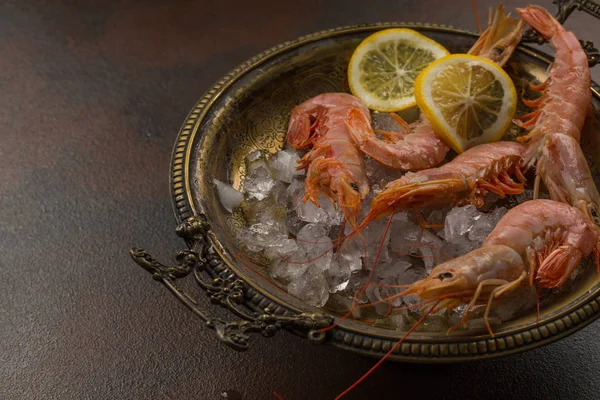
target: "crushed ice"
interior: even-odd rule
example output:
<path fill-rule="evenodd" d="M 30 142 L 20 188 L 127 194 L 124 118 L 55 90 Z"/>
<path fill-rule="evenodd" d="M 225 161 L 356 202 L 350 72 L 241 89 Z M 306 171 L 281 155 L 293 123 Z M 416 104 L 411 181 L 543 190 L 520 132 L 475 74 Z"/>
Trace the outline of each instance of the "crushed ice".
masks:
<path fill-rule="evenodd" d="M 347 225 L 342 233 L 344 216 L 326 196 L 321 193 L 316 206 L 306 195 L 303 172 L 296 170 L 300 156 L 294 150 L 286 149 L 268 157 L 259 152 L 254 152 L 246 158 L 247 174 L 244 184 L 243 194 L 221 182 L 215 181 L 222 202 L 227 210 L 239 207 L 247 218 L 247 227 L 238 230 L 237 238 L 252 252 L 260 253 L 271 263 L 268 267 L 270 276 L 290 294 L 313 306 L 319 307 L 329 303 L 349 308 L 356 291 L 366 283 L 376 259 L 377 265 L 369 286 L 358 300 L 362 303 L 377 302 L 374 308 L 375 318 L 402 329 L 414 319 L 407 310 L 389 313 L 393 308 L 410 306 L 420 301 L 416 296 L 393 297 L 403 290 L 400 286 L 407 285 L 426 277 L 435 265 L 464 254 L 480 246 L 507 210 L 504 206 L 484 212 L 471 205 L 444 210 L 425 210 L 421 213 L 403 212 L 373 222 L 357 234 L 337 245 L 336 240 L 341 234 L 348 234 L 351 230 Z M 367 158 L 366 163 L 367 175 L 374 190 L 364 201 L 361 219 L 365 214 L 375 191 L 399 175 L 391 175 L 388 169 Z M 461 311 L 450 314 L 443 310 L 431 316 L 420 330 L 439 331 L 460 320 Z M 508 302 L 506 307 L 497 307 L 494 317 L 503 320 L 509 319 L 522 304 L 516 305 Z M 395 122 L 381 116 L 377 121 L 381 129 L 393 130 Z M 519 202 L 527 200 L 532 194 L 528 190 L 510 201 Z M 483 210 L 488 209 L 496 199 L 490 195 Z M 365 310 L 354 310 L 355 317 L 364 316 Z"/>

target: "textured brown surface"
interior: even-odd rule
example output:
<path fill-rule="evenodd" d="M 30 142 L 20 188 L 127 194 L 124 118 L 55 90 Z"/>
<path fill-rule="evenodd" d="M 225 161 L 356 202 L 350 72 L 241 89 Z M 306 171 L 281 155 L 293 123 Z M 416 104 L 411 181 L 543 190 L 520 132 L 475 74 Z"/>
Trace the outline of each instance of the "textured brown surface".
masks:
<path fill-rule="evenodd" d="M 0 7 L 0 272 L 0 398 L 14 399 L 202 398 L 219 399 L 224 390 L 236 390 L 245 399 L 270 399 L 274 390 L 287 399 L 331 399 L 371 366 L 374 361 L 327 347 L 317 347 L 284 332 L 271 339 L 256 337 L 247 353 L 236 353 L 222 345 L 145 272 L 129 259 L 127 248 L 139 244 L 169 262 L 182 243 L 175 237 L 168 185 L 169 158 L 179 125 L 202 92 L 231 68 L 265 48 L 306 33 L 341 25 L 389 20 L 442 23 L 470 29 L 476 28 L 470 2 L 347 1 L 251 1 L 196 2 L 188 1 L 4 1 Z M 600 359 L 599 324 L 595 323 L 570 337 L 538 350 L 504 359 L 452 366 L 386 364 L 347 398 L 408 398 L 407 388 L 418 388 L 420 398 L 595 399 L 600 391 L 596 370 Z M 600 25 L 589 16 L 577 14 L 566 24 L 584 39 L 599 40 Z M 479 1 L 480 17 L 489 5 L 492 1 Z M 509 1 L 508 8 L 526 3 Z"/>

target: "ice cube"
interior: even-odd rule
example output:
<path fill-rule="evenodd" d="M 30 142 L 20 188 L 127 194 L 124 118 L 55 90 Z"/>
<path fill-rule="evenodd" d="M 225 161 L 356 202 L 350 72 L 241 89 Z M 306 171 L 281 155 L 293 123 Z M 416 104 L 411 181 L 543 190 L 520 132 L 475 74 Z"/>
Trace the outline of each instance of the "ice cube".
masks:
<path fill-rule="evenodd" d="M 500 207 L 489 213 L 483 213 L 479 219 L 474 222 L 472 227 L 468 234 L 469 240 L 477 243 L 482 244 L 483 242 L 492 231 L 500 219 L 506 214 L 507 210 L 505 207 Z"/>
<path fill-rule="evenodd" d="M 250 153 L 246 156 L 244 160 L 246 168 L 246 176 L 250 175 L 253 171 L 261 167 L 266 168 L 265 157 L 263 150 L 257 150 Z"/>
<path fill-rule="evenodd" d="M 330 199 L 323 194 L 320 195 L 318 199 L 320 207 L 315 205 L 311 200 L 303 201 L 305 194 L 305 187 L 304 182 L 297 179 L 294 179 L 287 189 L 287 194 L 289 201 L 289 209 L 296 211 L 299 220 L 312 223 L 322 223 L 332 225 L 340 225 L 344 220 L 342 212 L 338 207 L 337 211 Z"/>
<path fill-rule="evenodd" d="M 442 261 L 444 261 L 444 256 L 440 252 L 443 246 L 442 240 L 432 233 L 426 230 L 423 230 L 420 242 L 420 246 L 418 249 L 423 260 L 427 273 L 430 273 L 433 267 L 438 264 Z"/>
<path fill-rule="evenodd" d="M 374 286 L 367 287 L 365 292 L 370 303 L 373 303 L 377 314 L 382 315 L 387 314 L 390 309 L 390 301 L 386 300 L 388 295 L 384 289 L 383 291 L 381 287 Z"/>
<path fill-rule="evenodd" d="M 340 207 L 335 207 L 333 202 L 328 197 L 321 193 L 318 199 L 321 208 L 326 215 L 326 220 L 321 222 L 330 225 L 341 225 L 344 221 L 344 216 Z"/>
<path fill-rule="evenodd" d="M 477 248 L 481 247 L 481 243 L 477 242 L 470 241 L 467 236 L 462 236 L 457 238 L 452 242 L 445 242 L 442 251 L 443 251 L 442 256 L 451 258 L 455 258 L 464 255 Z"/>
<path fill-rule="evenodd" d="M 340 225 L 344 219 L 343 215 L 340 209 L 336 210 L 333 205 L 330 199 L 325 196 L 326 195 L 321 194 L 318 199 L 320 206 L 316 206 L 312 201 L 308 200 L 305 202 L 300 202 L 296 209 L 298 218 L 306 222 L 317 223 L 322 223 L 328 225 Z"/>
<path fill-rule="evenodd" d="M 448 326 L 452 326 L 459 323 L 462 319 L 464 314 L 467 307 L 467 304 L 459 304 L 453 309 L 448 313 Z"/>
<path fill-rule="evenodd" d="M 417 254 L 418 252 L 417 246 L 420 240 L 422 234 L 422 230 L 405 211 L 394 215 L 391 227 L 390 228 L 391 233 L 390 238 L 390 248 L 400 254 L 404 253 Z"/>
<path fill-rule="evenodd" d="M 280 257 L 274 258 L 270 266 L 270 273 L 273 278 L 286 285 L 300 278 L 306 271 L 311 264 L 303 262 L 306 257 L 306 253 L 301 249 L 299 248 L 290 254 L 287 254 L 284 259 Z"/>
<path fill-rule="evenodd" d="M 270 201 L 277 203 L 278 205 L 285 206 L 287 203 L 288 196 L 287 189 L 288 185 L 284 183 L 280 182 L 276 182 L 270 190 L 267 197 L 271 197 Z"/>
<path fill-rule="evenodd" d="M 495 226 L 497 222 L 507 210 L 503 208 L 499 208 L 490 213 L 478 211 L 473 205 L 463 207 L 456 207 L 449 212 L 446 219 L 444 235 L 446 243 L 444 247 L 445 252 L 455 257 L 463 255 L 472 250 L 479 247 Z"/>
<path fill-rule="evenodd" d="M 362 261 L 361 257 L 364 255 L 362 248 L 358 246 L 355 246 L 348 242 L 343 244 L 336 253 L 335 255 L 340 263 L 341 264 L 345 264 L 351 272 L 360 271 L 362 268 Z"/>
<path fill-rule="evenodd" d="M 405 274 L 406 271 L 412 266 L 412 262 L 401 260 L 394 260 L 384 264 L 378 265 L 375 273 L 378 278 L 385 280 L 390 284 L 394 284 L 398 278 Z"/>
<path fill-rule="evenodd" d="M 220 202 L 227 211 L 231 212 L 240 205 L 244 198 L 243 194 L 232 187 L 216 179 L 213 179 L 213 183 L 215 184 Z"/>
<path fill-rule="evenodd" d="M 424 278 L 427 274 L 422 264 L 419 259 L 414 259 L 408 256 L 394 254 L 393 252 L 391 261 L 387 263 L 378 266 L 375 274 L 381 281 L 381 283 L 389 285 L 407 285 Z"/>
<path fill-rule="evenodd" d="M 359 272 L 352 275 L 349 282 L 348 286 L 346 287 L 344 291 L 349 297 L 349 298 L 353 298 L 357 290 L 361 289 L 368 281 L 368 275 Z M 359 299 L 359 303 L 364 303 L 368 300 L 363 296 L 364 298 Z"/>
<path fill-rule="evenodd" d="M 360 246 L 363 249 L 366 244 L 366 258 L 363 262 L 368 270 L 371 270 L 376 259 L 378 263 L 384 263 L 390 260 L 388 249 L 388 245 L 390 240 L 390 231 L 388 230 L 384 237 L 389 218 L 384 218 L 381 220 L 372 222 L 362 229 L 361 236 L 364 241 Z M 354 243 L 361 243 L 358 239 Z"/>
<path fill-rule="evenodd" d="M 428 272 L 436 265 L 440 262 L 443 257 L 440 252 L 443 246 L 443 241 L 434 234 L 422 228 L 414 222 L 411 216 L 406 213 L 397 213 L 394 217 L 390 242 L 390 249 L 398 254 L 403 254 L 412 255 L 421 259 L 426 267 Z"/>
<path fill-rule="evenodd" d="M 301 176 L 305 174 L 305 170 L 297 170 L 299 157 L 296 152 L 282 150 L 270 156 L 266 161 L 266 164 L 274 179 L 290 184 L 295 176 Z"/>
<path fill-rule="evenodd" d="M 416 295 L 412 294 L 404 296 L 403 296 L 402 300 L 405 305 L 410 306 L 416 305 L 418 303 L 422 302 L 423 300 Z"/>
<path fill-rule="evenodd" d="M 281 205 L 274 201 L 271 197 L 268 197 L 263 201 L 253 200 L 247 201 L 242 204 L 242 208 L 249 226 L 238 230 L 237 237 L 246 244 L 250 251 L 257 252 L 275 246 L 278 241 L 286 242 L 288 235 L 285 224 L 285 206 Z"/>
<path fill-rule="evenodd" d="M 340 256 L 339 253 L 336 253 L 333 258 L 330 264 L 329 268 L 326 272 L 326 276 L 328 280 L 329 288 L 329 293 L 335 293 L 344 290 L 348 285 L 350 278 L 352 272 L 348 264 L 340 260 Z"/>
<path fill-rule="evenodd" d="M 264 223 L 257 223 L 245 228 L 239 229 L 237 233 L 237 238 L 243 242 L 251 252 L 259 252 L 273 246 L 279 241 L 283 239 L 287 239 L 287 236 L 282 236 L 278 228 L 272 224 Z"/>
<path fill-rule="evenodd" d="M 293 234 L 296 237 L 298 233 L 307 223 L 299 218 L 295 210 L 288 210 L 287 213 L 286 227 L 289 233 Z"/>
<path fill-rule="evenodd" d="M 246 219 L 250 225 L 257 223 L 261 223 L 269 227 L 271 233 L 284 235 L 286 232 L 285 220 L 286 216 L 286 212 L 285 205 L 277 202 L 272 196 L 268 196 L 263 200 L 259 201 L 254 199 L 249 200 L 242 204 L 243 209 Z"/>
<path fill-rule="evenodd" d="M 306 261 L 311 263 L 318 267 L 320 270 L 325 271 L 329 268 L 333 254 L 333 244 L 331 240 L 328 236 L 328 232 L 322 225 L 316 224 L 308 224 L 300 230 L 297 236 L 297 245 L 306 252 Z"/>
<path fill-rule="evenodd" d="M 301 202 L 305 195 L 305 186 L 304 181 L 297 179 L 293 179 L 291 183 L 287 188 L 287 195 L 290 209 L 295 209 L 300 202 Z"/>
<path fill-rule="evenodd" d="M 424 267 L 414 266 L 413 266 L 405 270 L 403 274 L 397 277 L 396 278 L 396 285 L 408 285 L 420 280 L 424 279 L 428 274 Z"/>
<path fill-rule="evenodd" d="M 401 171 L 387 167 L 381 164 L 376 160 L 369 157 L 364 159 L 365 170 L 369 183 L 373 186 L 383 187 L 389 182 L 393 180 L 397 179 L 403 175 Z"/>
<path fill-rule="evenodd" d="M 269 258 L 272 259 L 280 258 L 282 256 L 288 256 L 298 251 L 299 247 L 295 240 L 283 236 L 278 239 L 274 240 L 272 244 L 269 248 L 265 249 L 264 255 Z"/>
<path fill-rule="evenodd" d="M 444 231 L 445 229 L 444 236 L 446 241 L 454 242 L 456 238 L 461 237 L 470 231 L 475 221 L 481 217 L 481 214 L 474 205 L 468 205 L 463 207 L 455 207 L 448 213 L 446 217 Z"/>
<path fill-rule="evenodd" d="M 376 195 L 378 186 L 372 186 L 370 191 L 366 196 L 361 203 L 361 210 L 359 216 L 359 220 L 362 220 L 368 213 L 370 209 L 371 202 L 372 200 L 375 196 Z M 347 226 L 348 234 L 351 227 Z"/>
<path fill-rule="evenodd" d="M 321 207 L 316 206 L 312 201 L 308 200 L 305 202 L 300 202 L 297 206 L 296 211 L 299 219 L 306 222 L 315 223 L 322 222 L 327 223 L 328 219 L 327 213 Z"/>
<path fill-rule="evenodd" d="M 453 243 L 448 241 L 444 241 L 441 251 L 441 254 L 451 259 L 455 258 L 461 255 L 465 254 L 467 254 L 462 252 L 462 248 L 468 245 L 468 239 L 464 239 L 464 246 L 459 244 Z"/>
<path fill-rule="evenodd" d="M 287 287 L 288 293 L 302 300 L 312 306 L 320 307 L 326 304 L 329 297 L 329 286 L 322 270 L 311 264 L 302 275 L 295 279 Z"/>
<path fill-rule="evenodd" d="M 426 220 L 427 218 L 427 223 L 431 225 L 440 225 L 442 229 L 445 222 L 446 216 L 449 210 L 450 209 L 435 209 L 437 210 L 433 210 L 427 215 Z"/>
<path fill-rule="evenodd" d="M 250 198 L 254 198 L 258 200 L 261 200 L 265 198 L 276 183 L 270 176 L 267 170 L 264 166 L 259 166 L 248 174 L 244 182 L 244 191 L 248 196 Z"/>
<path fill-rule="evenodd" d="M 249 163 L 254 163 L 260 160 L 263 160 L 264 158 L 264 154 L 262 150 L 255 150 L 247 155 L 245 159 L 246 162 Z"/>

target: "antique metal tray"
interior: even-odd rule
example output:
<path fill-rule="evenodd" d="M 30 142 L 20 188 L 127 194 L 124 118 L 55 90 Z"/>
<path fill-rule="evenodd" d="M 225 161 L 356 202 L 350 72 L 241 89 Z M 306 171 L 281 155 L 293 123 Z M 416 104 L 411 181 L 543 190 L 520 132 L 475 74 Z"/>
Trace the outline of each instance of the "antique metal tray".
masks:
<path fill-rule="evenodd" d="M 270 337 L 283 327 L 306 337 L 314 343 L 326 343 L 370 356 L 379 357 L 386 353 L 404 333 L 348 319 L 327 333 L 320 333 L 317 329 L 330 326 L 338 315 L 308 306 L 268 282 L 259 267 L 251 267 L 238 262 L 234 256 L 242 250 L 235 239 L 235 230 L 244 222 L 222 208 L 212 184 L 213 177 L 238 186 L 244 175 L 243 157 L 256 149 L 274 151 L 282 147 L 290 111 L 296 104 L 322 92 L 347 91 L 346 68 L 353 50 L 363 38 L 378 30 L 391 27 L 410 27 L 443 44 L 453 53 L 467 51 L 478 35 L 449 27 L 423 24 L 383 23 L 338 28 L 301 37 L 274 47 L 252 58 L 228 74 L 213 86 L 192 109 L 179 132 L 172 155 L 171 186 L 175 215 L 178 223 L 177 234 L 184 239 L 188 248 L 177 255 L 178 266 L 165 266 L 141 249 L 131 249 L 132 258 L 162 283 L 209 328 L 214 330 L 220 340 L 239 351 L 248 348 L 251 331 Z M 589 267 L 586 275 L 579 278 L 570 292 L 564 294 L 543 309 L 538 324 L 534 315 L 526 315 L 499 326 L 494 337 L 478 332 L 458 332 L 449 336 L 439 333 L 413 333 L 397 350 L 390 359 L 419 362 L 452 362 L 501 356 L 537 347 L 559 339 L 580 329 L 600 316 L 600 289 L 595 271 Z M 512 58 L 520 73 L 543 79 L 551 57 L 522 45 Z M 600 165 L 600 140 L 597 135 L 584 135 L 582 144 L 597 178 Z M 213 303 L 233 311 L 232 319 L 224 320 L 203 309 L 197 299 L 204 291 Z M 594 112 L 600 107 L 600 88 L 593 84 Z M 195 282 L 200 286 L 183 291 L 183 280 Z M 600 131 L 597 124 L 587 128 L 596 133 Z"/>

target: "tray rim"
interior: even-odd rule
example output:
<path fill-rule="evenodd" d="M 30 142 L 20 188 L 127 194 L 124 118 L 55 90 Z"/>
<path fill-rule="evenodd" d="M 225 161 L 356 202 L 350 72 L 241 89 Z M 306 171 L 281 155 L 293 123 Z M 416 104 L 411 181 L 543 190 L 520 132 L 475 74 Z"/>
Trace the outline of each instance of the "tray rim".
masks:
<path fill-rule="evenodd" d="M 409 337 L 389 359 L 403 361 L 433 363 L 462 361 L 491 358 L 521 352 L 548 344 L 577 331 L 600 317 L 600 287 L 596 286 L 594 290 L 579 301 L 535 325 L 519 326 L 491 337 L 487 335 L 467 336 L 444 336 L 428 338 L 425 342 L 417 336 Z M 197 210 L 192 197 L 189 169 L 193 144 L 201 124 L 213 105 L 227 89 L 246 73 L 282 53 L 316 41 L 350 33 L 366 32 L 389 28 L 411 28 L 422 31 L 436 31 L 478 37 L 475 32 L 440 24 L 393 22 L 378 22 L 368 24 L 350 25 L 324 30 L 283 42 L 256 55 L 239 65 L 221 78 L 205 92 L 186 117 L 178 133 L 172 153 L 170 169 L 170 185 L 173 210 L 178 224 L 204 213 L 203 209 Z M 382 356 L 399 338 L 392 336 L 368 334 L 361 330 L 346 326 L 342 324 L 331 331 L 329 342 L 339 347 L 370 356 Z M 299 313 L 303 310 L 265 291 L 244 273 L 221 252 L 222 245 L 212 231 L 207 235 L 210 243 L 228 269 L 250 286 L 250 300 L 255 306 L 266 303 L 265 309 L 283 308 L 293 313 Z M 538 50 L 521 44 L 519 50 L 548 64 L 552 62 L 552 57 Z M 600 87 L 592 81 L 593 96 L 600 100 Z M 310 310 L 322 310 L 306 306 Z"/>

